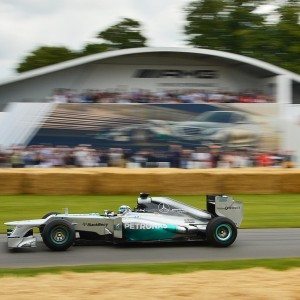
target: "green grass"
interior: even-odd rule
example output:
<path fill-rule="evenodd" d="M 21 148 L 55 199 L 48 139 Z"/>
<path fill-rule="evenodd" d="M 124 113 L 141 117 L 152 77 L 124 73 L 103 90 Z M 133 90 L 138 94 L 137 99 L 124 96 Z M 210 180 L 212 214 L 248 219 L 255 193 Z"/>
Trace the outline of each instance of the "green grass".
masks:
<path fill-rule="evenodd" d="M 0 196 L 0 232 L 5 232 L 6 230 L 3 223 L 8 221 L 39 218 L 48 212 L 53 211 L 62 212 L 65 207 L 69 208 L 69 213 L 103 212 L 104 209 L 116 210 L 122 204 L 127 204 L 133 207 L 136 205 L 136 195 L 130 196 L 42 196 L 21 195 L 17 196 Z M 244 203 L 244 220 L 242 224 L 242 228 L 261 228 L 300 227 L 300 194 L 288 194 L 286 195 L 235 195 L 234 198 L 240 200 Z M 174 198 L 199 208 L 205 208 L 205 196 L 174 196 Z"/>
<path fill-rule="evenodd" d="M 25 268 L 11 269 L 13 268 L 0 269 L 0 277 L 7 276 L 35 276 L 41 274 L 56 274 L 64 272 L 91 273 L 89 272 L 122 272 L 126 273 L 141 272 L 153 274 L 163 274 L 188 273 L 197 271 L 212 270 L 229 270 L 246 269 L 258 267 L 283 271 L 292 268 L 300 268 L 300 258 L 286 258 L 284 259 L 267 259 L 245 260 L 223 261 L 192 262 L 145 264 L 135 264 L 113 265 L 97 265 L 75 266 L 50 267 L 38 268 Z"/>

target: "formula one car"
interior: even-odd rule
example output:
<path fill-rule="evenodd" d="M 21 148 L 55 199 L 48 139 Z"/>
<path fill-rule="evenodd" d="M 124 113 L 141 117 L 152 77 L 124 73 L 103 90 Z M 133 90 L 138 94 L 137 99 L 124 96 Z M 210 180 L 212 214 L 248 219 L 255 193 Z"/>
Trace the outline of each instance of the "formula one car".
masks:
<path fill-rule="evenodd" d="M 137 201 L 137 206 L 133 211 L 126 205 L 120 206 L 118 213 L 107 211 L 102 214 L 97 213 L 85 214 L 69 214 L 67 210 L 63 213 L 48 213 L 41 219 L 9 222 L 5 223 L 8 227 L 7 232 L 8 248 L 36 247 L 36 238 L 33 234 L 33 228 L 37 227 L 46 246 L 52 250 L 57 251 L 66 250 L 79 240 L 99 240 L 114 243 L 178 241 L 206 241 L 215 246 L 226 247 L 232 244 L 237 236 L 237 229 L 241 224 L 243 216 L 243 204 L 233 200 L 230 196 L 220 195 L 206 195 L 207 209 L 201 210 L 167 197 L 152 197 L 146 193 L 141 193 Z"/>
<path fill-rule="evenodd" d="M 250 115 L 242 112 L 234 111 L 217 111 L 207 111 L 187 121 L 148 120 L 145 124 L 133 125 L 117 127 L 110 130 L 105 130 L 97 136 L 97 139 L 105 139 L 110 141 L 121 142 L 141 143 L 157 141 L 160 142 L 176 142 L 182 144 L 194 144 L 206 146 L 216 144 L 228 147 L 255 147 L 261 138 L 261 129 L 257 123 L 253 121 Z"/>

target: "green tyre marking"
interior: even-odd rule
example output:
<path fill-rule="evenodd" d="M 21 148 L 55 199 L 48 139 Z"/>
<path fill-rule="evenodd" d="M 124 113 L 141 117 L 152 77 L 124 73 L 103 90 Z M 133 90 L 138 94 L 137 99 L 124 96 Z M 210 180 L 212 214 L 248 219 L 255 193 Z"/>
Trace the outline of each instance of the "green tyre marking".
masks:
<path fill-rule="evenodd" d="M 218 241 L 223 242 L 227 242 L 232 236 L 233 232 L 231 226 L 227 224 L 220 224 L 215 230 L 215 237 Z"/>
<path fill-rule="evenodd" d="M 59 245 L 63 244 L 67 241 L 69 240 L 70 235 L 68 231 L 65 227 L 61 227 L 57 226 L 59 227 L 55 227 L 51 230 L 50 237 L 51 241 L 55 244 Z"/>

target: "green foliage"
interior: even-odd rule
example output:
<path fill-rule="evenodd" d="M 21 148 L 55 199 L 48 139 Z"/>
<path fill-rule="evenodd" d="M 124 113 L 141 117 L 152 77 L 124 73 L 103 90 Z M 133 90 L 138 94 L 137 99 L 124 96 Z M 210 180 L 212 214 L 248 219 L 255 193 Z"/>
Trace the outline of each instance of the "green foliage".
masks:
<path fill-rule="evenodd" d="M 300 74 L 300 26 L 299 21 L 300 9 L 299 0 L 288 0 L 275 11 L 280 17 L 278 22 L 272 23 L 266 22 L 266 16 L 255 14 L 254 9 L 264 2 L 256 0 L 193 0 L 186 8 L 186 21 L 185 31 L 189 45 L 193 46 L 237 53 L 263 60 Z M 147 39 L 142 35 L 141 24 L 137 21 L 129 18 L 125 18 L 97 34 L 97 38 L 102 39 L 98 44 L 86 44 L 80 52 L 73 51 L 65 47 L 57 47 L 43 46 L 36 49 L 24 58 L 17 68 L 18 73 L 61 62 L 82 56 L 98 53 L 110 50 L 140 47 L 145 47 Z"/>
<path fill-rule="evenodd" d="M 70 50 L 65 47 L 42 46 L 36 49 L 27 56 L 22 61 L 17 68 L 17 70 L 19 73 L 46 66 L 61 62 L 79 57 L 77 53 Z"/>
<path fill-rule="evenodd" d="M 89 44 L 85 45 L 81 51 L 77 52 L 71 50 L 65 47 L 47 46 L 42 46 L 36 49 L 26 56 L 23 59 L 19 64 L 16 69 L 19 73 L 46 66 L 77 58 L 83 56 L 104 52 L 109 50 L 142 47 L 146 46 L 146 39 L 141 32 L 141 26 L 139 22 L 135 20 L 127 18 L 124 18 L 123 20 L 99 33 L 97 36 L 105 41 L 101 43 Z"/>
<path fill-rule="evenodd" d="M 198 47 L 209 48 L 219 50 L 230 50 L 226 48 L 227 30 L 224 26 L 224 22 L 227 17 L 226 13 L 224 12 L 225 4 L 225 0 L 210 0 L 208 1 L 194 1 L 190 3 L 186 10 L 188 14 L 187 15 L 187 19 L 188 25 L 186 25 L 185 30 L 188 37 L 189 44 Z"/>
<path fill-rule="evenodd" d="M 280 14 L 280 21 L 276 24 L 274 29 L 277 34 L 277 39 L 279 36 L 279 43 L 276 53 L 280 55 L 281 61 L 280 65 L 285 68 L 289 69 L 298 73 L 300 73 L 300 3 L 292 0 L 287 2 L 286 4 L 278 9 L 278 13 Z M 273 38 L 273 43 L 277 42 Z"/>
<path fill-rule="evenodd" d="M 211 0 L 201 0 L 192 2 L 187 8 L 187 20 L 188 22 L 185 29 L 190 44 L 197 47 L 206 47 L 211 49 L 222 50 L 238 53 L 247 52 L 248 49 L 243 46 L 248 35 L 254 35 L 263 23 L 263 17 L 252 13 L 256 6 L 254 2 L 245 1 Z"/>
<path fill-rule="evenodd" d="M 142 35 L 141 30 L 141 26 L 139 22 L 135 20 L 128 18 L 124 18 L 119 22 L 103 31 L 98 34 L 98 38 L 103 39 L 107 45 L 114 49 L 123 49 L 141 47 L 146 47 L 146 38 Z"/>
<path fill-rule="evenodd" d="M 53 211 L 63 212 L 63 208 L 68 207 L 70 213 L 85 213 L 98 212 L 103 213 L 104 209 L 108 209 L 116 211 L 120 205 L 126 204 L 132 207 L 136 206 L 136 195 L 130 196 L 126 195 L 122 196 L 43 196 L 23 195 L 21 196 L 0 196 L 0 232 L 6 232 L 6 226 L 2 223 L 10 221 L 39 218 L 48 212 Z M 242 201 L 244 204 L 244 219 L 242 224 L 242 228 L 269 228 L 300 227 L 300 194 L 291 194 L 289 195 L 235 195 L 235 199 Z M 174 198 L 196 207 L 205 209 L 205 196 L 173 196 Z"/>
<path fill-rule="evenodd" d="M 228 0 L 197 0 L 190 3 L 186 8 L 187 16 L 187 23 L 185 27 L 185 31 L 188 43 L 192 46 L 226 51 L 245 55 L 266 61 L 298 73 L 300 73 L 300 39 L 299 10 L 299 2 L 291 0 L 278 8 L 277 12 L 280 17 L 279 22 L 271 23 L 266 22 L 265 16 L 254 13 L 256 7 L 262 3 L 262 1 Z"/>
<path fill-rule="evenodd" d="M 108 45 L 104 44 L 88 44 L 86 45 L 85 45 L 80 54 L 82 56 L 90 55 L 99 53 L 104 52 L 109 50 L 109 49 Z"/>

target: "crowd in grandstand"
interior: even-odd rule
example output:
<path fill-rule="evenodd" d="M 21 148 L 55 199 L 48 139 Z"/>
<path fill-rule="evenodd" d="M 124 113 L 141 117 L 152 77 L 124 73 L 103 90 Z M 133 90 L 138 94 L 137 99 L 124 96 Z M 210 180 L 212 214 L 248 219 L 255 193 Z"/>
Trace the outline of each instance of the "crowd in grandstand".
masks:
<path fill-rule="evenodd" d="M 226 150 L 216 146 L 208 147 L 199 147 L 195 149 L 185 149 L 178 145 L 171 145 L 167 151 L 149 149 L 133 151 L 130 149 L 114 148 L 106 149 L 95 149 L 87 145 L 82 145 L 72 148 L 65 146 L 54 146 L 36 145 L 38 146 L 18 147 L 12 147 L 9 149 L 0 151 L 0 167 L 11 167 L 15 168 L 34 167 L 44 168 L 51 167 L 116 167 L 139 168 L 164 167 L 192 169 L 193 168 L 228 168 L 251 167 L 294 167 L 292 153 L 278 153 L 258 152 L 249 149 L 239 150 Z"/>
<path fill-rule="evenodd" d="M 267 103 L 274 102 L 274 98 L 259 91 L 245 91 L 238 93 L 219 90 L 177 90 L 170 91 L 152 92 L 144 90 L 140 90 L 135 92 L 122 93 L 118 92 L 108 92 L 97 90 L 88 90 L 80 92 L 69 89 L 56 89 L 51 97 L 51 101 L 58 103 L 135 103 L 202 103 Z"/>

